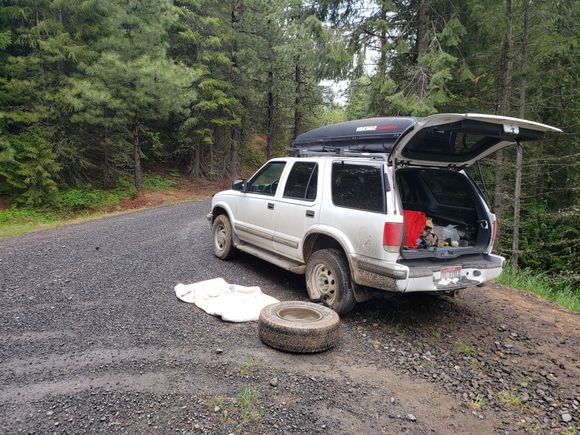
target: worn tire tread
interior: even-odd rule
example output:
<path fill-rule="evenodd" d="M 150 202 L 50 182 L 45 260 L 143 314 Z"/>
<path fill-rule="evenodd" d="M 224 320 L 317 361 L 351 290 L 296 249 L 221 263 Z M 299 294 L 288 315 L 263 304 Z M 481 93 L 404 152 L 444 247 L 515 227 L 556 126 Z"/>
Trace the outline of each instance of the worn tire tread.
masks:
<path fill-rule="evenodd" d="M 264 308 L 259 315 L 258 330 L 260 339 L 269 346 L 284 351 L 296 353 L 314 353 L 327 350 L 335 346 L 339 338 L 339 317 L 337 313 L 326 307 L 308 302 L 290 301 L 270 305 Z M 278 317 L 277 313 L 281 308 L 302 307 L 316 310 L 322 315 L 322 319 L 315 321 L 291 321 Z"/>

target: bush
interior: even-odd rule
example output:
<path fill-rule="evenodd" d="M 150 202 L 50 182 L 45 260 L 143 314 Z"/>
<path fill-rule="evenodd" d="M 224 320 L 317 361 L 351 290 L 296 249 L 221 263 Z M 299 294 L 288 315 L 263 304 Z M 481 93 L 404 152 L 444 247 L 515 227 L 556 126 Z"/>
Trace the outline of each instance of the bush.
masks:
<path fill-rule="evenodd" d="M 67 211 L 99 210 L 114 206 L 124 200 L 133 197 L 137 192 L 134 186 L 130 180 L 126 178 L 118 178 L 115 189 L 109 190 L 96 189 L 89 185 L 78 188 L 68 188 L 59 192 L 58 197 L 56 201 L 57 205 Z"/>
<path fill-rule="evenodd" d="M 172 188 L 177 184 L 175 180 L 165 178 L 158 174 L 144 174 L 142 182 L 142 188 L 147 190 L 160 191 L 166 190 Z"/>

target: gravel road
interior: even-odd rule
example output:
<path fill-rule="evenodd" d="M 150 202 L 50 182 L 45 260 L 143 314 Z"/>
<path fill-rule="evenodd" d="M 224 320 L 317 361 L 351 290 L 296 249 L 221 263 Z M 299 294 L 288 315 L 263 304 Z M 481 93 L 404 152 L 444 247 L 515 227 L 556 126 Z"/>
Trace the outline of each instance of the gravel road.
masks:
<path fill-rule="evenodd" d="M 191 202 L 121 215 L 0 240 L 0 433 L 117 433 L 414 433 L 573 432 L 579 429 L 580 354 L 580 318 L 532 296 L 494 285 L 466 290 L 456 298 L 413 295 L 360 304 L 353 313 L 342 318 L 340 344 L 333 350 L 317 355 L 291 355 L 268 348 L 258 340 L 256 323 L 228 324 L 176 299 L 172 288 L 179 282 L 190 283 L 220 276 L 233 283 L 260 286 L 264 292 L 282 300 L 306 299 L 304 279 L 246 255 L 225 263 L 212 255 L 207 221 L 208 202 Z"/>

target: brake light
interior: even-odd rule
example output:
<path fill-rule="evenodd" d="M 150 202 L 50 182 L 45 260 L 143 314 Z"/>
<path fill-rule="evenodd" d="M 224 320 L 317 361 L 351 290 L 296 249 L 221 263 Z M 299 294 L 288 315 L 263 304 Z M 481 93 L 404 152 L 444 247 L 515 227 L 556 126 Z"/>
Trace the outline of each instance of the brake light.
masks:
<path fill-rule="evenodd" d="M 383 243 L 385 251 L 390 252 L 398 252 L 402 241 L 403 231 L 403 223 L 385 223 L 384 226 L 383 239 Z"/>
<path fill-rule="evenodd" d="M 493 221 L 492 226 L 492 242 L 494 242 L 496 238 L 497 230 L 497 221 Z"/>

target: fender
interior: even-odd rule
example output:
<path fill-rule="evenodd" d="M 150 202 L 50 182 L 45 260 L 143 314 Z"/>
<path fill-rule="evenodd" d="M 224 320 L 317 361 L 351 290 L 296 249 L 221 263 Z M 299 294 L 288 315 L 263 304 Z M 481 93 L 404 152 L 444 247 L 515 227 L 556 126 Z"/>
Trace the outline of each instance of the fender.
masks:
<path fill-rule="evenodd" d="M 216 208 L 220 208 L 224 209 L 231 223 L 234 242 L 234 246 L 235 245 L 240 243 L 239 238 L 235 229 L 235 224 L 236 220 L 232 209 L 225 200 L 221 200 L 218 196 L 223 196 L 224 193 L 228 193 L 230 191 L 226 191 L 215 195 L 212 200 L 212 206 L 210 215 L 208 215 L 208 219 L 210 222 L 210 227 L 213 222 L 215 216 L 214 212 Z"/>
<path fill-rule="evenodd" d="M 350 266 L 352 271 L 351 255 L 354 251 L 353 245 L 347 237 L 340 231 L 336 228 L 331 226 L 325 225 L 317 224 L 310 227 L 306 233 L 299 246 L 299 252 L 301 252 L 303 261 L 305 260 L 304 251 L 304 244 L 308 237 L 313 234 L 323 234 L 332 238 L 336 240 L 340 245 L 345 253 L 349 263 L 349 268 Z"/>

